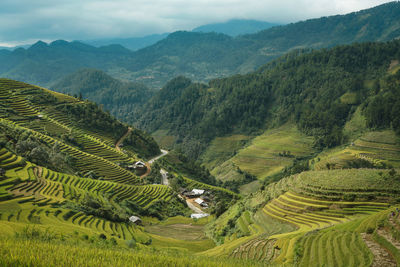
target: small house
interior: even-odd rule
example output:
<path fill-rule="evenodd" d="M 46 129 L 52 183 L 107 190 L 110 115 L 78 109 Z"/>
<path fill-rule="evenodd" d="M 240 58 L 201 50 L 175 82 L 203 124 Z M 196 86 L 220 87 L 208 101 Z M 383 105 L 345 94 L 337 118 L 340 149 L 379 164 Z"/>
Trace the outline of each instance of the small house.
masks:
<path fill-rule="evenodd" d="M 146 168 L 146 164 L 145 163 L 141 161 L 137 161 L 134 165 L 136 169 L 141 169 Z"/>
<path fill-rule="evenodd" d="M 204 207 L 208 207 L 208 205 L 203 199 L 199 198 L 198 198 L 194 200 L 196 201 L 195 202 L 201 206 Z"/>
<path fill-rule="evenodd" d="M 140 225 L 142 222 L 140 218 L 136 216 L 132 215 L 133 216 L 129 217 L 129 221 L 137 225 Z"/>
<path fill-rule="evenodd" d="M 194 194 L 199 196 L 203 194 L 205 190 L 199 189 L 193 189 L 191 192 Z"/>
<path fill-rule="evenodd" d="M 197 189 L 193 189 L 193 190 L 189 192 L 185 192 L 184 195 L 187 197 L 192 198 L 201 196 L 204 192 L 206 190 Z"/>
<path fill-rule="evenodd" d="M 199 198 L 198 198 L 194 200 L 196 201 L 195 202 L 200 205 L 205 201 Z"/>

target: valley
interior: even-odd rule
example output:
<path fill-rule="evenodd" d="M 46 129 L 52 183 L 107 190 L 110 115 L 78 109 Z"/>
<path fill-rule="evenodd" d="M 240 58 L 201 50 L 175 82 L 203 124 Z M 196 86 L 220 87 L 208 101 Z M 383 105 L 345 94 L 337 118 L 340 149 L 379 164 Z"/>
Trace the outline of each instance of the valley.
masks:
<path fill-rule="evenodd" d="M 143 38 L 100 38 L 91 40 L 93 46 L 77 41 L 38 42 L 27 48 L 0 51 L 0 266 L 256 266 L 400 266 L 400 2 L 389 2 L 376 7 L 342 15 L 329 16 L 279 25 L 247 19 L 238 19 L 208 24 L 186 31 L 149 35 Z M 131 46 L 131 50 L 122 46 L 122 42 Z"/>

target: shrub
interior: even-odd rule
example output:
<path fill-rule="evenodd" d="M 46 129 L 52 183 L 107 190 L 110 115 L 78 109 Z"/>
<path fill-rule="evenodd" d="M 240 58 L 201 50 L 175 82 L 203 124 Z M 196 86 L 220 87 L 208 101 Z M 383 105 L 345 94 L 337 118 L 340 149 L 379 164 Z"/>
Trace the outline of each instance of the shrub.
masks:
<path fill-rule="evenodd" d="M 366 231 L 367 234 L 372 234 L 374 232 L 374 228 L 370 227 L 368 227 Z"/>
<path fill-rule="evenodd" d="M 135 248 L 136 246 L 136 241 L 133 239 L 129 240 L 127 240 L 126 243 L 127 247 L 131 248 Z"/>

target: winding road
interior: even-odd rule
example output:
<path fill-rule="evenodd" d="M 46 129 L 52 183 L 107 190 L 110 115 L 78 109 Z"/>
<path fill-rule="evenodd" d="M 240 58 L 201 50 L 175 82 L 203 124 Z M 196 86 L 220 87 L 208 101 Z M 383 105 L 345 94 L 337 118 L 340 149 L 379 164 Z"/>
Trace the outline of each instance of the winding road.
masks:
<path fill-rule="evenodd" d="M 169 151 L 161 149 L 161 154 L 153 158 L 148 161 L 149 164 L 153 164 L 155 161 L 168 154 L 169 152 Z"/>
<path fill-rule="evenodd" d="M 151 169 L 150 165 L 154 163 L 155 161 L 168 154 L 169 152 L 169 151 L 161 149 L 161 154 L 149 160 L 146 164 L 147 170 L 144 174 L 140 176 L 142 178 L 146 176 L 150 173 Z M 163 172 L 162 174 L 160 169 L 160 173 L 163 175 L 163 179 L 164 181 L 164 177 Z M 163 171 L 166 173 L 168 173 L 165 170 Z M 168 181 L 168 180 L 167 177 L 165 179 Z M 168 184 L 167 185 L 170 183 L 168 182 Z"/>

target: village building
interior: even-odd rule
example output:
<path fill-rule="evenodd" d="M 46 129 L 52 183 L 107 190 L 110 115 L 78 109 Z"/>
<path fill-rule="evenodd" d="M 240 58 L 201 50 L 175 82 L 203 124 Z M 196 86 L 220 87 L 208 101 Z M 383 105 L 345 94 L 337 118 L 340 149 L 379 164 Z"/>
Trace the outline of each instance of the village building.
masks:
<path fill-rule="evenodd" d="M 195 202 L 201 206 L 204 207 L 208 207 L 208 205 L 203 199 L 199 198 L 198 198 L 194 200 L 196 201 Z"/>
<path fill-rule="evenodd" d="M 183 195 L 189 198 L 192 198 L 202 196 L 200 195 L 204 194 L 205 190 L 199 189 L 193 189 L 192 191 L 188 192 L 187 191 L 183 193 Z"/>
<path fill-rule="evenodd" d="M 142 221 L 139 217 L 132 215 L 133 216 L 129 217 L 129 221 L 137 225 L 139 225 L 143 222 Z"/>
<path fill-rule="evenodd" d="M 142 168 L 146 168 L 146 164 L 145 163 L 141 161 L 138 161 L 134 164 L 135 168 L 141 169 Z"/>

